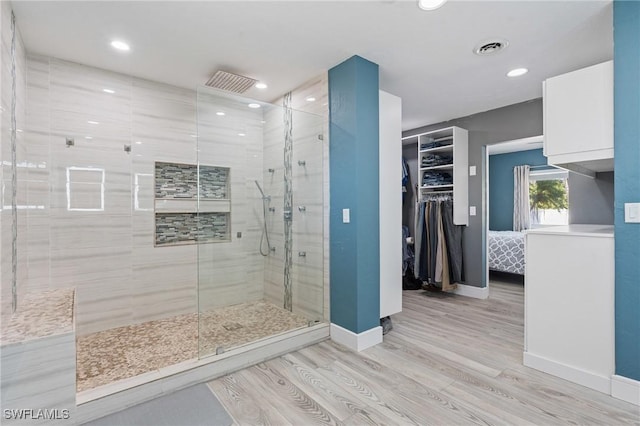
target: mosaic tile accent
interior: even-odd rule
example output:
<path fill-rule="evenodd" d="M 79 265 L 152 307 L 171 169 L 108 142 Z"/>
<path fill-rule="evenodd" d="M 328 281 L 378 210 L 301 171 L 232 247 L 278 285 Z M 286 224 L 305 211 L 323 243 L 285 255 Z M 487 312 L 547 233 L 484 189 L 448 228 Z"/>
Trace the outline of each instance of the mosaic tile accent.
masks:
<path fill-rule="evenodd" d="M 155 197 L 161 199 L 197 199 L 198 195 L 198 177 L 199 179 L 200 199 L 229 199 L 229 168 L 200 165 L 199 170 L 197 165 L 175 163 L 155 162 Z"/>
<path fill-rule="evenodd" d="M 283 102 L 283 112 L 285 137 L 284 138 L 284 182 L 285 186 L 284 201 L 284 211 L 292 212 L 293 206 L 293 178 L 292 173 L 293 141 L 293 124 L 291 102 L 292 95 L 289 91 L 284 97 Z M 291 218 L 287 220 L 285 217 L 284 224 L 284 300 L 283 307 L 289 311 L 292 311 L 293 300 L 292 287 L 292 279 L 291 274 L 293 263 L 292 255 L 293 235 L 293 226 Z"/>
<path fill-rule="evenodd" d="M 213 213 L 156 213 L 155 218 L 155 242 L 156 246 L 181 244 L 190 244 L 225 241 L 230 241 L 230 231 L 229 226 L 230 220 L 230 213 L 211 212 Z"/>
<path fill-rule="evenodd" d="M 16 140 L 17 120 L 16 116 L 17 94 L 16 53 L 16 19 L 12 10 L 11 13 L 11 79 L 12 83 L 11 96 L 11 135 L 10 139 L 11 153 L 11 207 L 12 229 L 12 263 L 11 267 L 12 271 L 11 280 L 12 302 L 12 312 L 15 313 L 18 307 L 18 298 L 17 277 L 18 273 L 17 266 L 18 253 L 17 249 L 18 233 L 17 191 L 18 182 L 17 177 L 17 149 Z"/>
<path fill-rule="evenodd" d="M 99 332 L 77 338 L 77 392 L 83 391 L 192 359 L 198 358 L 198 328 L 200 328 L 200 352 L 203 356 L 214 353 L 219 346 L 228 349 L 274 335 L 308 326 L 308 320 L 300 315 L 289 312 L 267 302 L 259 301 L 230 306 L 200 314 L 200 324 L 198 324 L 198 314 L 194 313 Z"/>

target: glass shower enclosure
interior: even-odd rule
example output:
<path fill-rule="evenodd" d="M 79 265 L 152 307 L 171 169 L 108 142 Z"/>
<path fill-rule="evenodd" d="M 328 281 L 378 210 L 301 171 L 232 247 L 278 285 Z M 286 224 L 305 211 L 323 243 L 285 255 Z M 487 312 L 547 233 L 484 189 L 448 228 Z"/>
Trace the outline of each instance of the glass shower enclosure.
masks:
<path fill-rule="evenodd" d="M 285 95 L 276 105 L 257 102 L 206 87 L 199 87 L 197 95 L 197 211 L 189 216 L 195 222 L 198 272 L 197 284 L 199 357 L 217 354 L 277 335 L 308 327 L 323 321 L 323 116 L 291 109 L 291 95 Z"/>

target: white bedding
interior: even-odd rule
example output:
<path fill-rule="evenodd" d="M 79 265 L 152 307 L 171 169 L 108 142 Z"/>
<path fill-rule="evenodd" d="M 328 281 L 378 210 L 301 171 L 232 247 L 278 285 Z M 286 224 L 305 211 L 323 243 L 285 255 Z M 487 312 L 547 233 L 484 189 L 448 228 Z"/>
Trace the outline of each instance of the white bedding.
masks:
<path fill-rule="evenodd" d="M 492 270 L 524 275 L 524 233 L 512 231 L 492 231 L 490 230 L 488 234 L 489 244 L 489 269 Z"/>

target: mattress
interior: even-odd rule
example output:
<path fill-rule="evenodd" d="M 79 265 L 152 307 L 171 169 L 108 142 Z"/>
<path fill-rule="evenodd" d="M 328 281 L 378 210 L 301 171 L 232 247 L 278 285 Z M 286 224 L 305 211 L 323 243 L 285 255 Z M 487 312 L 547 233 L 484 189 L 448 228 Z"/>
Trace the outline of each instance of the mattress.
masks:
<path fill-rule="evenodd" d="M 523 275 L 525 266 L 524 257 L 524 233 L 512 231 L 489 231 L 488 237 L 489 239 L 489 270 L 506 272 Z"/>

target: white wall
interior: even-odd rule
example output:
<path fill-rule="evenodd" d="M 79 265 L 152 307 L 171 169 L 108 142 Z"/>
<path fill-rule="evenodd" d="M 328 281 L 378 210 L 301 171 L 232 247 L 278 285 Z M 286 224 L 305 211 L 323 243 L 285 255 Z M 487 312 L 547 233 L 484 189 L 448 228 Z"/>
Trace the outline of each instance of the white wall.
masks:
<path fill-rule="evenodd" d="M 379 92 L 380 113 L 379 159 L 380 249 L 380 318 L 400 312 L 402 308 L 402 195 L 401 189 L 402 173 L 402 135 L 401 120 L 402 116 L 401 99 L 383 91 Z"/>

